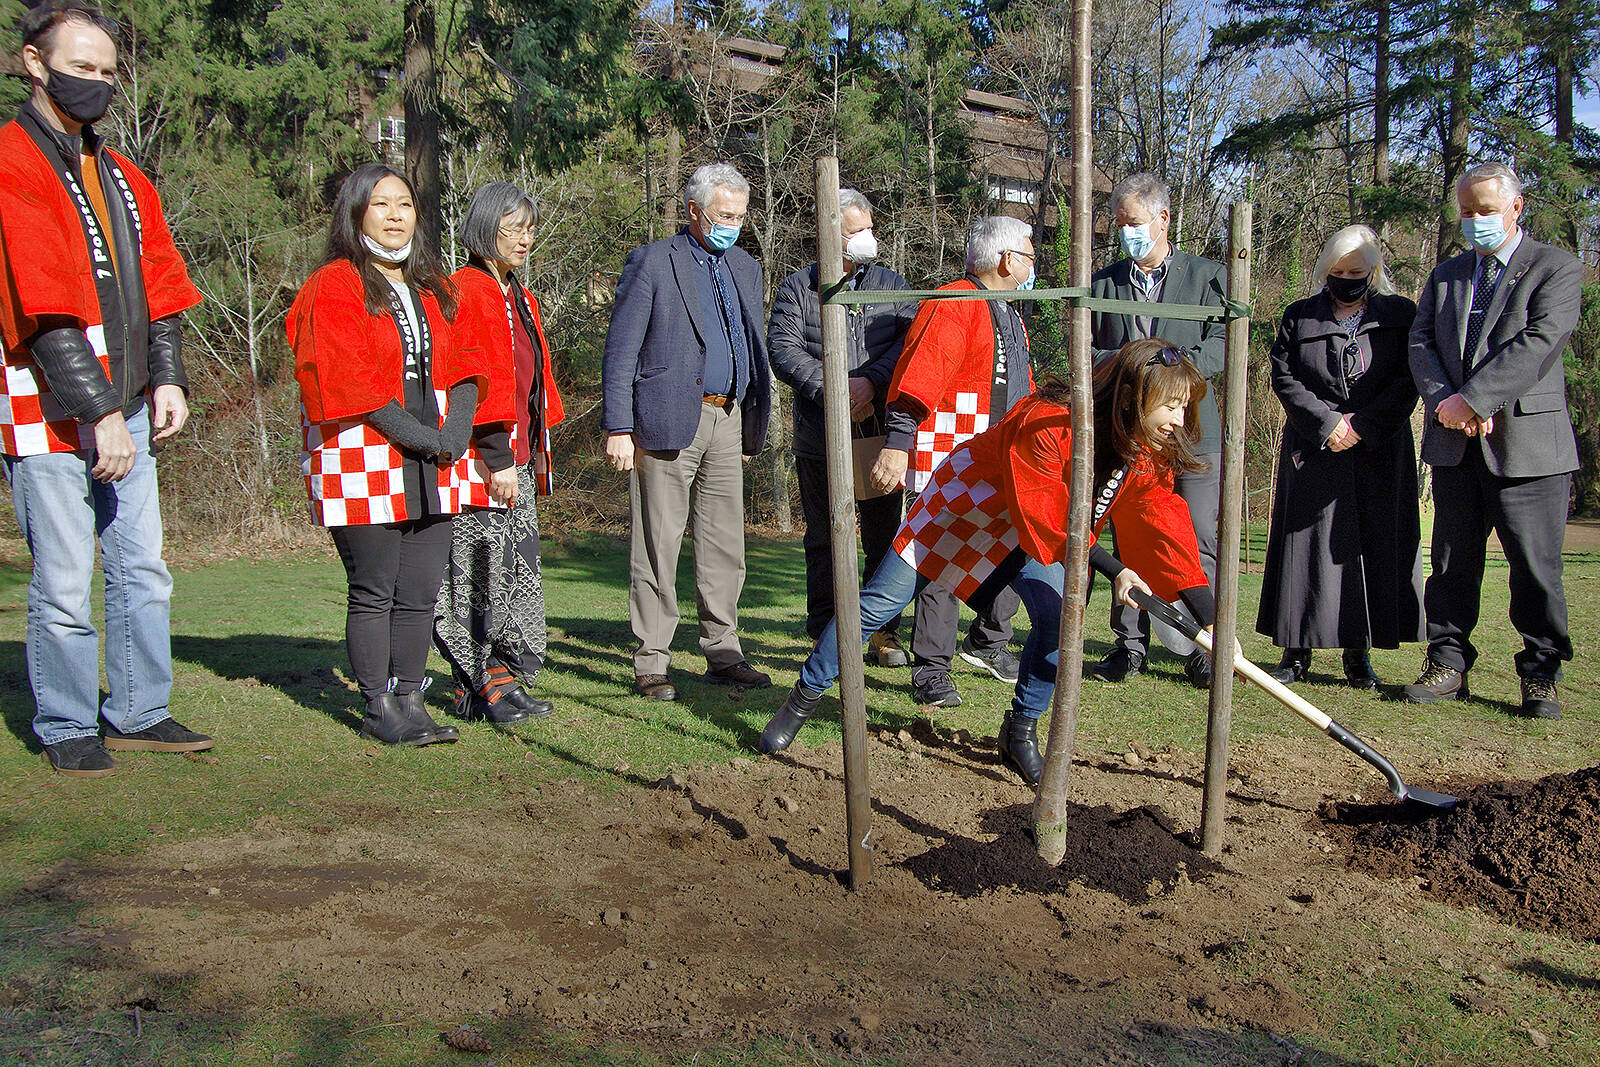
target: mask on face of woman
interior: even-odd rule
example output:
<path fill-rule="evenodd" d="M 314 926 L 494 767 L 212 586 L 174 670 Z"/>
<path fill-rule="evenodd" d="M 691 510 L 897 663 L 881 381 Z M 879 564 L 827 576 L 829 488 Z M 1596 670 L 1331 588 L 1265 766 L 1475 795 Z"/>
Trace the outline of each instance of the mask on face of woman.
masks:
<path fill-rule="evenodd" d="M 1356 278 L 1351 278 L 1329 275 L 1325 281 L 1325 286 L 1332 299 L 1343 304 L 1353 304 L 1359 302 L 1369 291 L 1371 274 Z"/>

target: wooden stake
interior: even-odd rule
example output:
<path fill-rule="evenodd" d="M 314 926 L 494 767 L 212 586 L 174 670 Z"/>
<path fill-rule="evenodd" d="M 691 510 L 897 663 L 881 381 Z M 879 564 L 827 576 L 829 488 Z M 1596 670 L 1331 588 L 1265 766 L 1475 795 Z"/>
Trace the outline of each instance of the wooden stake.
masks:
<path fill-rule="evenodd" d="M 1072 431 L 1071 494 L 1057 673 L 1043 770 L 1034 808 L 1034 831 L 1039 856 L 1051 866 L 1061 863 L 1066 850 L 1066 804 L 1082 687 L 1083 627 L 1089 580 L 1087 562 L 1093 489 L 1092 484 L 1093 426 L 1089 309 L 1074 303 L 1069 317 L 1069 345 Z M 1070 285 L 1086 287 L 1090 284 L 1092 232 L 1092 147 L 1090 98 L 1091 0 L 1073 0 L 1072 179 Z"/>
<path fill-rule="evenodd" d="M 843 741 L 850 884 L 852 890 L 860 890 L 871 874 L 871 848 L 867 845 L 871 817 L 870 786 L 866 753 L 866 727 L 857 552 L 856 509 L 848 389 L 848 365 L 845 308 L 841 305 L 821 305 L 821 330 L 824 366 L 824 407 L 831 534 Z M 842 280 L 844 257 L 838 159 L 830 156 L 816 160 L 816 213 L 819 292 L 825 292 Z"/>
<path fill-rule="evenodd" d="M 1233 684 L 1232 655 L 1237 633 L 1239 554 L 1242 517 L 1249 318 L 1234 318 L 1227 323 L 1224 379 L 1223 440 L 1217 547 L 1215 646 L 1229 651 L 1214 666 L 1209 705 L 1205 778 L 1202 804 L 1201 843 L 1204 853 L 1215 856 L 1222 850 L 1230 740 Z M 1228 298 L 1238 304 L 1248 304 L 1251 284 L 1250 256 L 1253 209 L 1251 203 L 1235 203 L 1230 206 Z"/>

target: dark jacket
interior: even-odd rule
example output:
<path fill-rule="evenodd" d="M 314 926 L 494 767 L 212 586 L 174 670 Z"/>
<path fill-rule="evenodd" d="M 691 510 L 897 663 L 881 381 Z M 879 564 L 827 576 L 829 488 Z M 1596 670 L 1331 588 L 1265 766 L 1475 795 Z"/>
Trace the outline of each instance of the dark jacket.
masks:
<path fill-rule="evenodd" d="M 793 450 L 797 455 L 820 459 L 825 453 L 823 402 L 823 358 L 821 336 L 821 306 L 817 288 L 818 266 L 813 264 L 787 277 L 777 292 L 768 326 L 767 341 L 773 373 L 795 390 Z M 881 421 L 885 396 L 908 327 L 917 309 L 916 302 L 846 305 L 847 363 L 851 377 L 865 377 L 874 385 L 876 413 Z M 896 272 L 875 264 L 865 267 L 854 288 L 862 290 L 908 290 L 910 284 Z"/>
<path fill-rule="evenodd" d="M 1335 320 L 1331 301 L 1325 291 L 1288 306 L 1270 354 L 1272 386 L 1286 412 L 1257 629 L 1283 648 L 1389 648 L 1423 639 L 1420 533 L 1415 452 L 1410 418 L 1417 401 L 1405 354 L 1416 305 L 1399 295 L 1373 294 L 1354 339 L 1364 357 L 1358 362 L 1345 354 L 1352 339 Z M 1325 447 L 1328 436 L 1346 414 L 1361 441 L 1349 450 L 1334 452 Z M 1367 369 L 1352 381 L 1346 371 L 1347 362 Z"/>
<path fill-rule="evenodd" d="M 1472 372 L 1466 375 L 1463 351 L 1477 253 L 1470 250 L 1434 267 L 1420 295 L 1416 319 L 1410 335 L 1410 368 L 1426 409 L 1421 457 L 1432 466 L 1452 466 L 1461 463 L 1469 447 L 1481 449 L 1488 472 L 1501 477 L 1516 478 L 1568 473 L 1578 468 L 1576 443 L 1566 403 L 1563 353 L 1579 317 L 1581 298 L 1581 263 L 1573 255 L 1524 235 L 1496 287 L 1488 312 L 1488 325 L 1471 360 Z M 1445 428 L 1435 418 L 1438 403 L 1458 392 L 1481 417 L 1495 417 L 1491 434 L 1469 438 L 1463 431 Z"/>
<path fill-rule="evenodd" d="M 1158 303 L 1222 307 L 1226 288 L 1226 268 L 1214 261 L 1174 249 Z M 1187 352 L 1204 377 L 1211 381 L 1222 373 L 1225 359 L 1225 329 L 1223 323 L 1156 318 L 1152 325 L 1152 335 L 1166 339 Z M 1092 312 L 1092 348 L 1096 365 L 1108 358 L 1129 341 L 1137 338 L 1133 316 L 1113 313 Z M 1094 274 L 1091 286 L 1093 296 L 1133 300 L 1132 260 L 1124 258 Z M 1199 453 L 1213 455 L 1221 453 L 1221 430 L 1213 382 L 1199 406 Z"/>
<path fill-rule="evenodd" d="M 635 249 L 626 260 L 619 282 L 602 359 L 602 428 L 608 433 L 631 430 L 639 447 L 652 451 L 678 450 L 693 443 L 704 395 L 705 331 L 719 324 L 704 324 L 691 244 L 696 239 L 685 229 L 671 237 Z M 764 447 L 770 409 L 770 375 L 765 343 L 762 269 L 757 260 L 736 246 L 722 255 L 738 294 L 750 360 L 751 379 L 741 403 L 743 454 L 754 455 Z"/>

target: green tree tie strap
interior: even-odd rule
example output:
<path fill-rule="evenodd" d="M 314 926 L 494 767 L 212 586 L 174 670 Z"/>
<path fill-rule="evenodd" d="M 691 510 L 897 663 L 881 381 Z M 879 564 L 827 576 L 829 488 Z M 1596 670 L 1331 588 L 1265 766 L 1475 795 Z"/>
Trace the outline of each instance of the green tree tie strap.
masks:
<path fill-rule="evenodd" d="M 897 303 L 928 300 L 1060 301 L 1094 311 L 1117 314 L 1148 315 L 1153 307 L 1151 302 L 1094 297 L 1088 287 L 1068 287 L 1026 290 L 845 290 L 842 283 L 823 292 L 823 303 L 846 305 Z M 1221 306 L 1159 303 L 1159 317 L 1165 319 L 1226 322 L 1235 319 L 1249 319 L 1252 314 L 1253 306 L 1224 297 Z"/>

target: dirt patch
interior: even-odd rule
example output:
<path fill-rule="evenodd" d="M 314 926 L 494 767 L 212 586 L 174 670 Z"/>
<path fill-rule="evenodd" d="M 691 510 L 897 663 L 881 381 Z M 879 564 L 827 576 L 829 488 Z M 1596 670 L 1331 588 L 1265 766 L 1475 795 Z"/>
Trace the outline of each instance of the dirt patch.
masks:
<path fill-rule="evenodd" d="M 1355 863 L 1379 875 L 1421 875 L 1428 897 L 1457 906 L 1477 906 L 1531 929 L 1553 931 L 1590 940 L 1600 940 L 1600 767 L 1551 776 L 1532 782 L 1498 783 L 1469 791 L 1454 810 L 1413 822 L 1376 822 L 1357 831 Z M 1349 812 L 1345 817 L 1359 819 L 1359 813 Z"/>
<path fill-rule="evenodd" d="M 773 1037 L 849 1054 L 883 1053 L 914 1064 L 1147 1063 L 1201 1055 L 1206 1063 L 1299 1062 L 1303 1043 L 1316 1043 L 1324 1021 L 1295 992 L 1310 967 L 1348 968 L 1391 949 L 1328 954 L 1326 940 L 1354 912 L 1385 915 L 1402 928 L 1416 909 L 1409 886 L 1350 869 L 1316 806 L 1377 785 L 1354 761 L 1310 757 L 1294 742 L 1238 747 L 1232 771 L 1227 849 L 1216 859 L 1198 853 L 1189 834 L 1199 823 L 1201 759 L 1183 752 L 1089 752 L 1073 772 L 1069 854 L 1060 868 L 1041 867 L 1026 833 L 1032 793 L 998 765 L 991 740 L 922 725 L 871 737 L 874 873 L 861 893 L 845 889 L 842 756 L 837 743 L 605 789 L 570 782 L 522 783 L 503 775 L 449 813 L 385 804 L 305 828 L 267 817 L 229 837 L 161 843 L 135 858 L 61 867 L 29 891 L 85 904 L 97 930 L 117 932 L 95 965 L 165 1007 L 238 1011 L 264 1004 L 455 1025 L 483 1017 L 523 1018 L 613 1041 L 702 1042 Z M 1487 938 L 1464 965 L 1503 966 Z M 1432 936 L 1420 925 L 1387 935 L 1417 943 Z"/>

